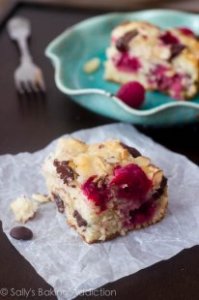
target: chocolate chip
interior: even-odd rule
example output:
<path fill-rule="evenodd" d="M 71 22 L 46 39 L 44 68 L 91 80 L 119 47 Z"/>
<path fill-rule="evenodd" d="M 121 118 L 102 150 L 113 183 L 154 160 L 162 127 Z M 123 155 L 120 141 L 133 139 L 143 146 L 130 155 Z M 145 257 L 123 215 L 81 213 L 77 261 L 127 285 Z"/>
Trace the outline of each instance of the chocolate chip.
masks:
<path fill-rule="evenodd" d="M 165 186 L 166 187 L 168 180 L 164 175 L 160 184 L 160 188 L 164 190 Z"/>
<path fill-rule="evenodd" d="M 105 146 L 102 144 L 101 144 L 97 147 L 100 149 L 104 148 Z"/>
<path fill-rule="evenodd" d="M 126 149 L 127 149 L 130 154 L 135 158 L 141 156 L 141 154 L 136 148 L 132 147 L 129 146 L 123 143 L 121 143 L 122 146 Z"/>
<path fill-rule="evenodd" d="M 169 60 L 170 61 L 180 54 L 186 47 L 184 45 L 180 44 L 173 44 L 171 47 L 171 54 Z"/>
<path fill-rule="evenodd" d="M 73 214 L 74 218 L 76 218 L 78 226 L 80 227 L 83 226 L 87 226 L 87 224 L 86 220 L 83 219 L 83 218 L 77 210 L 75 210 Z"/>
<path fill-rule="evenodd" d="M 117 50 L 120 50 L 118 51 L 123 52 L 128 51 L 129 43 L 131 40 L 132 39 L 136 36 L 137 36 L 138 32 L 137 30 L 132 30 L 125 33 L 125 34 L 116 41 L 116 46 Z"/>
<path fill-rule="evenodd" d="M 63 200 L 59 197 L 60 196 L 54 193 L 52 193 L 54 200 L 57 206 L 58 210 L 60 213 L 64 213 L 65 208 Z"/>
<path fill-rule="evenodd" d="M 60 174 L 60 178 L 62 179 L 65 184 L 68 184 L 75 179 L 77 174 L 76 173 L 69 165 L 69 161 L 62 161 L 54 160 L 54 165 L 56 168 L 58 174 Z"/>
<path fill-rule="evenodd" d="M 160 184 L 160 187 L 154 192 L 153 197 L 155 199 L 157 199 L 161 197 L 167 184 L 167 180 L 168 181 L 166 177 L 164 175 Z"/>
<path fill-rule="evenodd" d="M 15 239 L 20 240 L 31 240 L 33 236 L 33 235 L 32 231 L 28 228 L 23 226 L 19 226 L 12 228 L 10 232 L 10 236 Z"/>

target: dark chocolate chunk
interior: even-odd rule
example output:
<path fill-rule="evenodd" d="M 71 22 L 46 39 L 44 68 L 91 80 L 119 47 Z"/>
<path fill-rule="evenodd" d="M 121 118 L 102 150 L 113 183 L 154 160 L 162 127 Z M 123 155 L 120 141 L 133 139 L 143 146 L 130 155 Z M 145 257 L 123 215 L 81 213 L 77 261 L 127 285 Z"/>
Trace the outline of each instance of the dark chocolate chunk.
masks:
<path fill-rule="evenodd" d="M 179 55 L 186 47 L 184 45 L 180 44 L 173 44 L 171 47 L 171 54 L 169 60 L 170 61 Z"/>
<path fill-rule="evenodd" d="M 154 192 L 153 197 L 155 199 L 157 199 L 161 197 L 167 184 L 167 179 L 164 175 L 160 184 L 160 187 Z"/>
<path fill-rule="evenodd" d="M 105 147 L 103 144 L 100 144 L 99 147 L 99 149 L 101 149 Z"/>
<path fill-rule="evenodd" d="M 53 192 L 53 197 L 56 204 L 59 212 L 62 213 L 64 213 L 65 208 L 63 200 L 58 196 L 60 195 L 58 195 L 54 193 Z"/>
<path fill-rule="evenodd" d="M 86 220 L 83 219 L 83 218 L 77 210 L 75 210 L 73 214 L 74 218 L 76 218 L 78 226 L 80 227 L 83 226 L 87 226 L 87 224 Z"/>
<path fill-rule="evenodd" d="M 137 36 L 138 32 L 137 30 L 132 30 L 125 33 L 125 34 L 116 41 L 116 46 L 117 50 L 120 50 L 118 51 L 123 52 L 128 51 L 129 43 L 131 40 L 132 39 L 136 36 Z"/>
<path fill-rule="evenodd" d="M 32 231 L 28 228 L 23 226 L 16 226 L 18 227 L 13 227 L 10 232 L 10 236 L 15 239 L 20 240 L 31 240 L 33 236 L 33 235 Z"/>
<path fill-rule="evenodd" d="M 57 172 L 60 176 L 60 177 L 66 185 L 67 184 L 68 184 L 75 179 L 77 174 L 76 173 L 69 165 L 69 161 L 62 161 L 54 160 L 54 165 L 56 168 Z"/>
<path fill-rule="evenodd" d="M 136 148 L 132 147 L 129 146 L 123 143 L 121 143 L 122 146 L 129 151 L 130 154 L 135 158 L 141 156 L 141 154 Z"/>

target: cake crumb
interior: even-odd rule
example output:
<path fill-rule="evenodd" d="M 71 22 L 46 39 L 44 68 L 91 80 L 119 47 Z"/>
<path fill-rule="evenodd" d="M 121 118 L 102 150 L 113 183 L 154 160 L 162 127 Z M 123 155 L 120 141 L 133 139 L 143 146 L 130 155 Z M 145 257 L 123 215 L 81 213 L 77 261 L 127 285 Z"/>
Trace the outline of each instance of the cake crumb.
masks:
<path fill-rule="evenodd" d="M 100 65 L 100 61 L 99 58 L 93 58 L 91 59 L 85 63 L 83 68 L 84 72 L 89 74 L 94 72 L 98 69 Z"/>
<path fill-rule="evenodd" d="M 49 195 L 36 193 L 37 194 L 33 194 L 32 197 L 32 199 L 40 203 L 46 203 L 51 201 L 51 199 Z"/>
<path fill-rule="evenodd" d="M 10 207 L 15 216 L 15 220 L 22 223 L 26 223 L 29 219 L 33 218 L 37 211 L 38 207 L 37 203 L 36 203 L 29 198 L 25 196 L 21 196 L 17 198 L 16 199 L 16 200 L 11 203 Z"/>

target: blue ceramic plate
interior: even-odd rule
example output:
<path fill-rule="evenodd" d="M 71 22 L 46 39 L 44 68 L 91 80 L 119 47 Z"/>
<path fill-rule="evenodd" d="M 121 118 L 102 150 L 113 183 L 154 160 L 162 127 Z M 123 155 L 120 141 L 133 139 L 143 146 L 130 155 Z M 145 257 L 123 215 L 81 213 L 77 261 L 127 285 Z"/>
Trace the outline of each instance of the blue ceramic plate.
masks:
<path fill-rule="evenodd" d="M 110 34 L 113 28 L 118 24 L 126 20 L 146 20 L 155 24 L 163 28 L 172 27 L 185 27 L 187 26 L 199 35 L 199 16 L 195 14 L 166 10 L 147 10 L 143 11 L 130 13 L 113 13 L 91 18 L 76 25 L 67 30 L 50 43 L 46 50 L 46 54 L 53 62 L 55 69 L 55 79 L 57 87 L 63 92 L 70 96 L 76 102 L 82 106 L 94 112 L 117 120 L 129 122 L 136 124 L 156 126 L 168 126 L 178 124 L 190 123 L 199 120 L 199 96 L 190 101 L 177 101 L 161 93 L 155 92 L 147 92 L 145 102 L 142 108 L 138 110 L 129 107 L 112 95 L 118 90 L 119 85 L 114 83 L 108 82 L 103 79 L 104 68 L 103 63 L 105 60 L 105 50 L 109 44 Z M 83 69 L 84 63 L 94 57 L 99 57 L 102 62 L 101 66 L 95 73 L 89 74 L 84 73 Z"/>

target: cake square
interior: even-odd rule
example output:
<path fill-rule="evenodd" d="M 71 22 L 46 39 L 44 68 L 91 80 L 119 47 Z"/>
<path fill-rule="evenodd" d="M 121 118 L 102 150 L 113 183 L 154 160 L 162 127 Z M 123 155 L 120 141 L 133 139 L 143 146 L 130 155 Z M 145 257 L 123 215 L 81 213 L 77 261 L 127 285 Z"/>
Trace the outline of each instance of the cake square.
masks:
<path fill-rule="evenodd" d="M 107 50 L 107 60 L 105 66 L 105 79 L 123 84 L 132 81 L 137 81 L 143 85 L 146 90 L 159 91 L 167 94 L 175 99 L 185 100 L 193 97 L 198 93 L 199 83 L 199 42 L 196 35 L 192 31 L 187 28 L 173 28 L 164 30 L 150 23 L 142 21 L 125 22 L 115 27 L 112 32 L 110 45 Z"/>
<path fill-rule="evenodd" d="M 122 143 L 118 140 L 113 140 L 92 144 L 87 144 L 77 139 L 70 138 L 59 140 L 55 151 L 44 161 L 43 170 L 49 192 L 59 211 L 66 214 L 67 221 L 87 243 L 91 243 L 108 240 L 120 235 L 124 235 L 129 231 L 150 225 L 159 221 L 164 217 L 168 201 L 167 190 L 167 181 L 162 170 L 152 164 L 149 158 L 142 156 L 139 151 Z"/>

